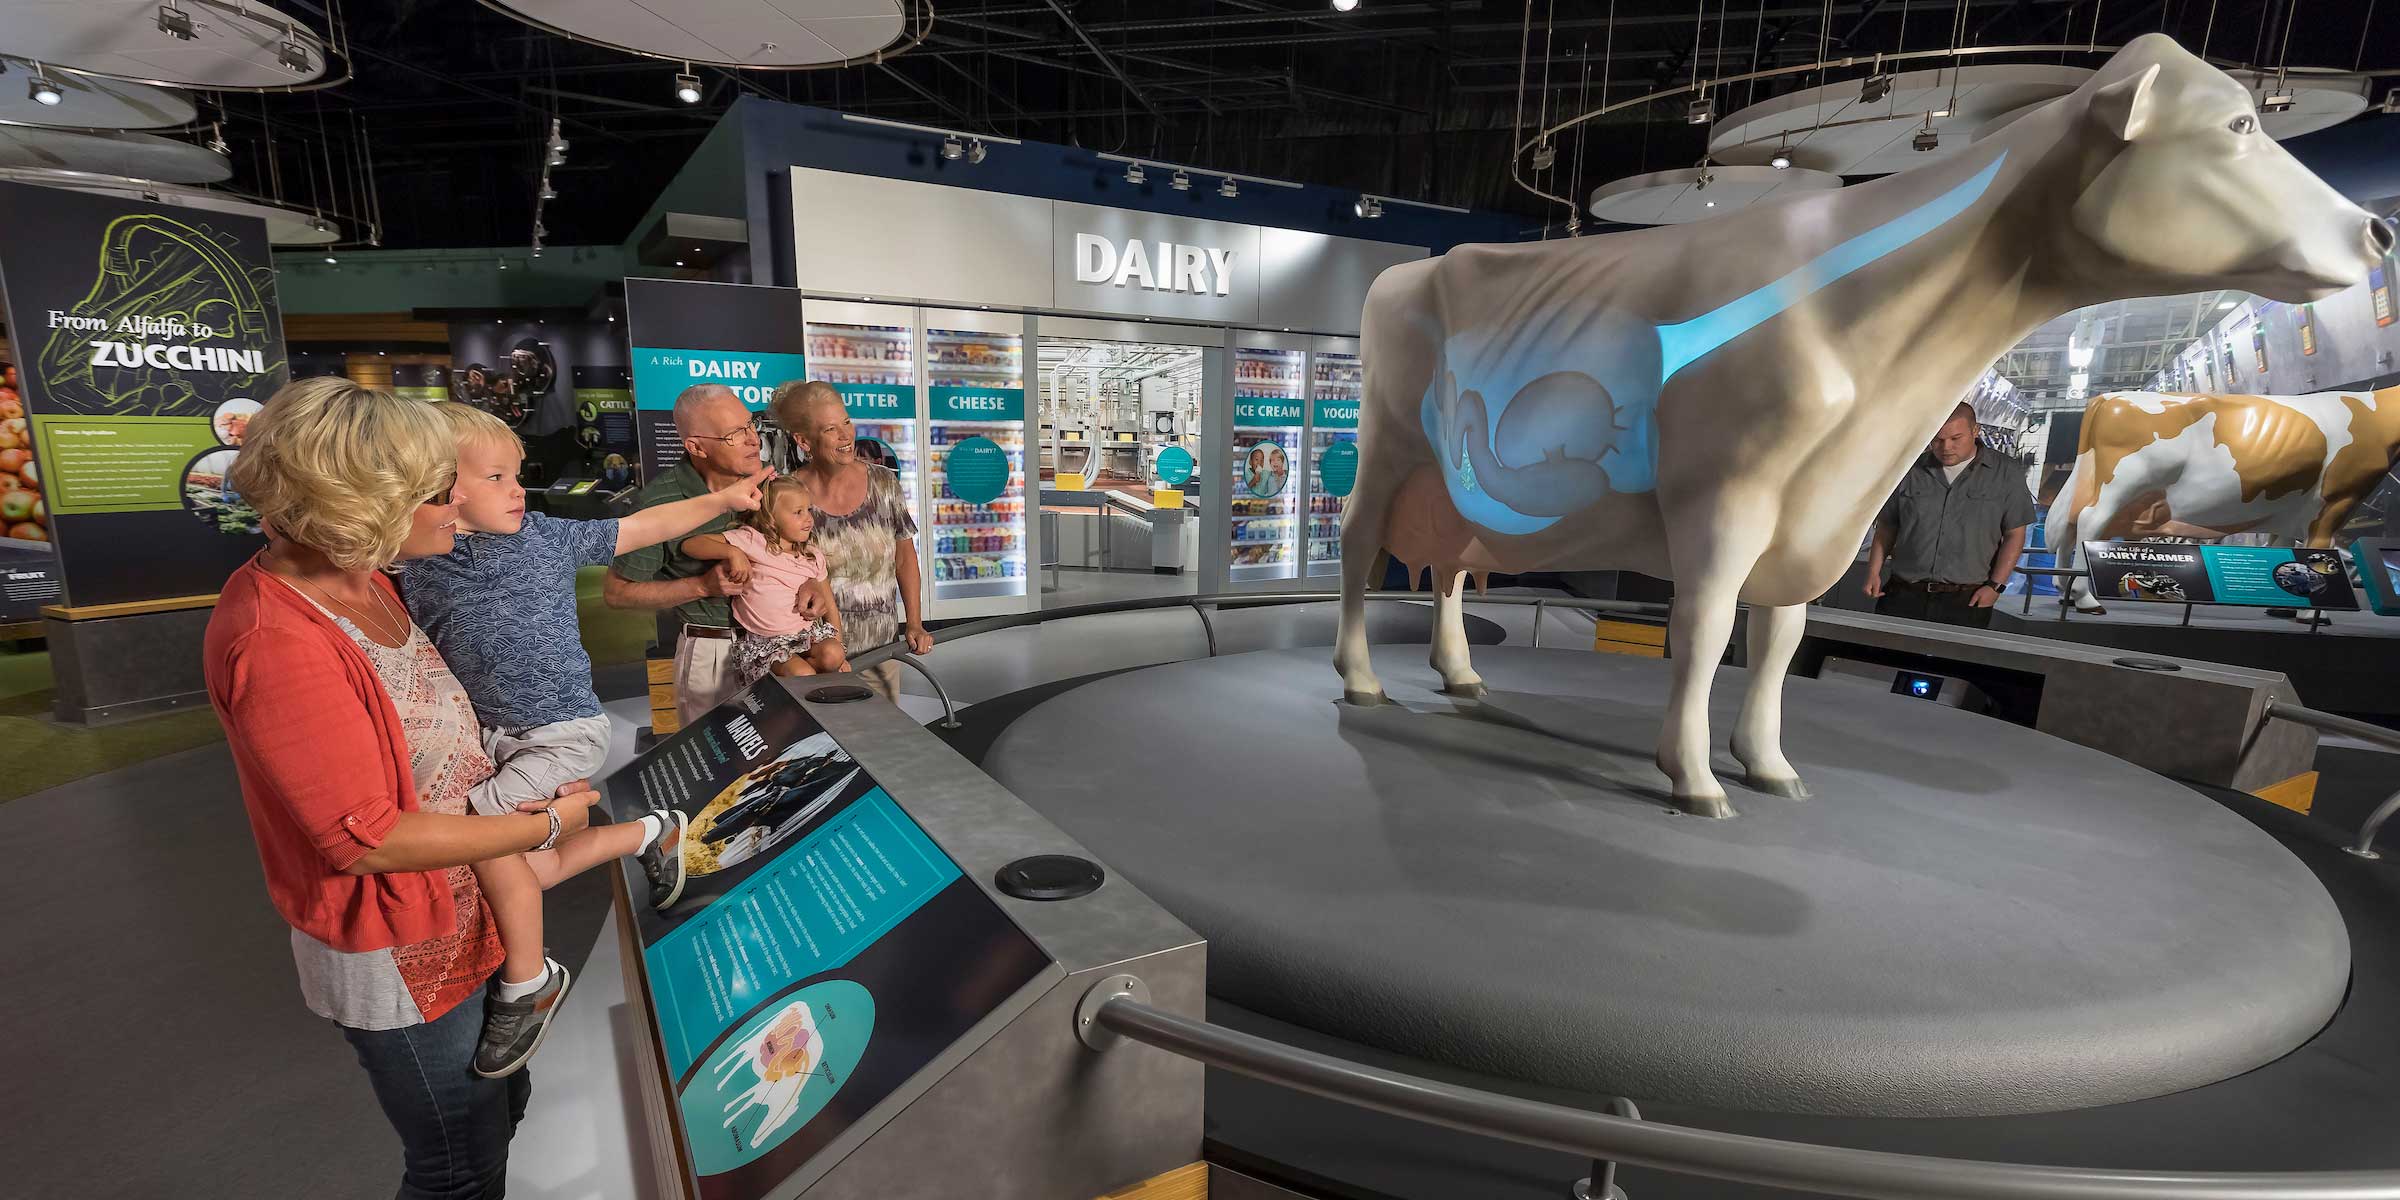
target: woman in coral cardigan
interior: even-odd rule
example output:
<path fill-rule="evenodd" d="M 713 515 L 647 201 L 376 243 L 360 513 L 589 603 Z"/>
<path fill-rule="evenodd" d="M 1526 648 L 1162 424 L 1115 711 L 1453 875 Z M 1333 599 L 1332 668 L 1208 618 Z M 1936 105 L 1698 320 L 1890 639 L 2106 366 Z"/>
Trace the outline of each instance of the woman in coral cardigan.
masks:
<path fill-rule="evenodd" d="M 343 1029 L 404 1149 L 403 1199 L 499 1196 L 505 1186 L 507 1146 L 530 1092 L 526 1074 L 485 1080 L 469 1067 L 484 1017 L 486 982 L 502 961 L 501 944 L 469 864 L 551 844 L 584 827 L 595 794 L 580 780 L 552 801 L 509 816 L 468 816 L 468 795 L 493 774 L 470 702 L 382 573 L 399 559 L 450 552 L 456 520 L 454 436 L 432 407 L 330 378 L 287 385 L 252 418 L 229 482 L 270 529 L 268 547 L 229 578 L 207 631 L 204 649 L 209 696 L 225 727 L 272 902 L 288 924 L 304 1003 Z"/>

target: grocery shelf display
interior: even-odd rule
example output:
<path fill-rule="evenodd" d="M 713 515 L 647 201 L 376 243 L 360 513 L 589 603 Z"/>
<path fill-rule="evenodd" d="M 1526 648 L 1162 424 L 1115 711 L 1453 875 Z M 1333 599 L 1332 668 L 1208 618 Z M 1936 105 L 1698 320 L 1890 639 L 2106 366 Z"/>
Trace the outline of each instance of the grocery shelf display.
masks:
<path fill-rule="evenodd" d="M 1319 350 L 1312 357 L 1310 376 L 1311 404 L 1307 532 L 1305 546 L 1307 573 L 1310 577 L 1339 575 L 1341 556 L 1340 538 L 1343 506 L 1355 480 L 1358 413 L 1363 387 L 1363 367 L 1357 355 Z"/>
<path fill-rule="evenodd" d="M 928 511 L 923 518 L 933 616 L 963 616 L 959 602 L 1028 596 L 1029 561 L 1025 497 L 1027 433 L 1023 373 L 1023 339 L 1020 333 L 930 327 L 944 316 L 930 313 L 925 343 L 928 407 Z M 1022 603 L 972 606 L 978 611 L 1009 611 Z"/>
<path fill-rule="evenodd" d="M 1304 425 L 1304 352 L 1296 350 L 1237 348 L 1234 357 L 1234 408 L 1232 458 L 1228 475 L 1231 521 L 1229 554 L 1230 578 L 1236 582 L 1294 578 L 1299 570 L 1300 494 L 1306 486 L 1291 479 Z"/>
<path fill-rule="evenodd" d="M 918 415 L 915 329 L 907 324 L 851 324 L 810 321 L 805 326 L 809 378 L 833 385 L 842 395 L 855 426 L 862 457 L 874 457 L 870 439 L 884 446 L 889 456 L 888 464 L 899 474 L 911 511 L 920 513 L 916 425 Z"/>

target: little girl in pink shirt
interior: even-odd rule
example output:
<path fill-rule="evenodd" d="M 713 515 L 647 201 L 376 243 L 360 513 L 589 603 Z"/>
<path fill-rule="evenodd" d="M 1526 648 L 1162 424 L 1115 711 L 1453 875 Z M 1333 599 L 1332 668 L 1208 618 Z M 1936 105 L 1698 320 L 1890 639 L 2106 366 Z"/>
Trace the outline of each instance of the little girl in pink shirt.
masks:
<path fill-rule="evenodd" d="M 732 598 L 732 613 L 739 627 L 733 667 L 740 687 L 746 688 L 768 674 L 787 677 L 849 670 L 824 557 L 809 543 L 814 531 L 809 488 L 802 476 L 775 477 L 762 490 L 762 504 L 725 533 L 694 536 L 684 542 L 683 553 L 698 559 L 726 561 L 730 576 L 748 581 L 744 590 Z"/>

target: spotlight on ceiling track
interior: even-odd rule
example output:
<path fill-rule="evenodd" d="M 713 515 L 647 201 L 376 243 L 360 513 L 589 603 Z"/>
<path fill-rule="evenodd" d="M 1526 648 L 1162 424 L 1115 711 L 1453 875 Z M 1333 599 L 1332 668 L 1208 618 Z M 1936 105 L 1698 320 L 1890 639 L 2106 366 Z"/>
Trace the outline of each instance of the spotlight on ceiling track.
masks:
<path fill-rule="evenodd" d="M 678 100 L 686 104 L 697 104 L 703 96 L 700 79 L 696 74 L 691 72 L 688 62 L 683 72 L 676 75 L 674 81 L 674 94 Z"/>
<path fill-rule="evenodd" d="M 542 201 L 556 200 L 559 194 L 549 181 L 545 177 L 537 198 Z"/>
<path fill-rule="evenodd" d="M 1531 159 L 1532 168 L 1537 171 L 1549 170 L 1556 164 L 1556 146 L 1546 140 L 1536 144 Z"/>
<path fill-rule="evenodd" d="M 941 145 L 941 156 L 946 160 L 957 161 L 965 156 L 965 144 L 955 136 L 945 137 Z"/>
<path fill-rule="evenodd" d="M 1334 11 L 1347 13 L 1356 10 L 1359 6 L 1360 0 L 1331 0 L 1331 6 Z"/>
<path fill-rule="evenodd" d="M 1174 190 L 1181 192 L 1189 191 L 1191 187 L 1191 180 L 1185 171 L 1178 169 L 1174 173 L 1170 181 L 1170 187 Z"/>
<path fill-rule="evenodd" d="M 194 40 L 195 31 L 189 12 L 169 4 L 161 4 L 157 10 L 156 25 L 157 30 L 178 40 Z"/>
<path fill-rule="evenodd" d="M 988 147 L 981 139 L 970 140 L 967 151 L 967 160 L 972 164 L 982 164 L 988 156 Z"/>
<path fill-rule="evenodd" d="M 44 106 L 55 106 L 60 104 L 63 98 L 59 85 L 56 81 L 41 73 L 38 66 L 28 82 L 28 98 Z"/>
<path fill-rule="evenodd" d="M 1769 164 L 1773 169 L 1782 170 L 1790 168 L 1793 163 L 1790 146 L 1786 144 L 1779 147 L 1770 159 Z"/>
<path fill-rule="evenodd" d="M 322 259 L 325 264 L 332 265 L 338 265 L 338 258 L 332 254 L 325 254 Z"/>
<path fill-rule="evenodd" d="M 1232 177 L 1226 177 L 1220 184 L 1217 190 L 1219 195 L 1227 199 L 1238 198 L 1239 190 L 1237 183 Z"/>
<path fill-rule="evenodd" d="M 1712 122 L 1715 117 L 1713 99 L 1703 98 L 1692 102 L 1687 106 L 1686 121 L 1692 125 L 1704 125 Z"/>
<path fill-rule="evenodd" d="M 2384 114 L 2400 114 L 2400 86 L 2388 91 L 2378 107 L 2380 112 Z"/>
<path fill-rule="evenodd" d="M 1146 181 L 1146 173 L 1141 163 L 1135 161 L 1127 166 L 1124 177 L 1125 181 L 1130 184 L 1139 185 Z"/>
<path fill-rule="evenodd" d="M 2264 112 L 2282 112 L 2291 109 L 2296 103 L 2296 95 L 2287 88 L 2279 86 L 2261 97 L 2259 103 L 2259 108 Z"/>
<path fill-rule="evenodd" d="M 1376 219 L 1383 215 L 1382 202 L 1377 198 L 1363 193 L 1354 204 L 1354 214 L 1361 219 Z"/>
<path fill-rule="evenodd" d="M 1939 133 L 1932 128 L 1930 114 L 1923 128 L 1914 135 L 1911 142 L 1913 150 L 1920 152 L 1932 151 L 1939 146 Z"/>
<path fill-rule="evenodd" d="M 221 122 L 212 123 L 212 130 L 210 139 L 206 145 L 207 150 L 219 155 L 230 155 L 230 146 L 223 134 Z"/>
<path fill-rule="evenodd" d="M 1878 73 L 1870 75 L 1863 82 L 1859 101 L 1864 104 L 1876 104 L 1887 98 L 1892 90 L 1892 79 L 1890 75 Z"/>

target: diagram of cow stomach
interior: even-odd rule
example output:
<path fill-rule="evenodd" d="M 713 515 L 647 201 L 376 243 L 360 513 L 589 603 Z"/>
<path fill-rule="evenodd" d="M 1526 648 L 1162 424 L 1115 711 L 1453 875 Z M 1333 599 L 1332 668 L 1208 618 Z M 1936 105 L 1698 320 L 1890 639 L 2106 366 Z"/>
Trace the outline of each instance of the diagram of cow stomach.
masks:
<path fill-rule="evenodd" d="M 684 1085 L 679 1104 L 700 1175 L 723 1174 L 768 1154 L 810 1123 L 853 1074 L 871 1038 L 875 1009 L 872 994 L 854 981 L 835 979 L 811 984 L 771 1001 L 716 1046 Z"/>

